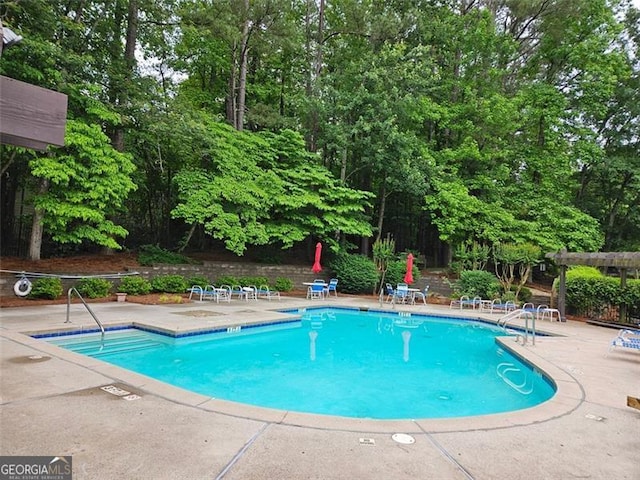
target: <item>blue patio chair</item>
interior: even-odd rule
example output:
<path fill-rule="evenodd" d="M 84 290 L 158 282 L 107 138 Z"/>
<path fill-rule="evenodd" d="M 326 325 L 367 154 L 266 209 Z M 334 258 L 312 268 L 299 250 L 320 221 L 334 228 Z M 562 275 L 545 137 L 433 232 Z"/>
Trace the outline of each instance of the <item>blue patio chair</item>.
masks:
<path fill-rule="evenodd" d="M 426 299 L 428 294 L 429 286 L 428 284 L 424 289 L 423 291 L 419 291 L 413 292 L 411 301 L 412 305 L 416 303 L 416 298 L 422 298 L 424 305 L 428 305 Z"/>
<path fill-rule="evenodd" d="M 394 302 L 405 303 L 410 301 L 410 293 L 408 289 L 408 284 L 404 283 L 398 283 L 395 291 L 394 298 Z"/>
<path fill-rule="evenodd" d="M 610 344 L 609 351 L 611 351 L 615 347 L 620 347 L 638 350 L 640 351 L 640 330 L 628 329 L 621 329 L 618 333 L 617 337 L 612 340 Z"/>
<path fill-rule="evenodd" d="M 393 288 L 391 284 L 386 282 L 385 287 L 386 302 L 391 302 L 395 293 Z"/>
<path fill-rule="evenodd" d="M 333 278 L 329 280 L 329 284 L 325 288 L 324 294 L 328 297 L 332 291 L 333 292 L 337 298 L 337 288 L 338 280 L 337 278 Z"/>
<path fill-rule="evenodd" d="M 307 297 L 309 299 L 319 298 L 322 299 L 324 298 L 324 280 L 323 283 L 315 282 L 311 285 L 308 286 Z"/>
<path fill-rule="evenodd" d="M 257 293 L 257 298 L 265 298 L 269 300 L 273 298 L 278 298 L 276 299 L 280 300 L 280 292 L 271 290 L 269 289 L 268 285 L 261 285 L 258 289 L 256 293 Z"/>

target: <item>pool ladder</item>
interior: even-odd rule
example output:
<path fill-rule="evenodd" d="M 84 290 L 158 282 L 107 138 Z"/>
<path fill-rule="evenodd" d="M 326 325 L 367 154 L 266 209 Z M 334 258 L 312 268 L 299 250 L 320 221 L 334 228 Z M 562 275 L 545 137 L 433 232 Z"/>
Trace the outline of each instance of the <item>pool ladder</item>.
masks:
<path fill-rule="evenodd" d="M 525 323 L 524 332 L 516 335 L 516 342 L 522 340 L 522 344 L 525 345 L 528 343 L 529 335 L 531 335 L 531 342 L 535 347 L 535 338 L 536 334 L 535 321 L 535 316 L 532 312 L 521 309 L 517 309 L 500 318 L 497 323 L 498 326 L 502 326 L 506 332 L 507 324 L 510 320 L 514 320 L 518 318 L 525 318 Z M 529 319 L 531 319 L 531 329 L 529 329 Z"/>
<path fill-rule="evenodd" d="M 104 338 L 105 330 L 103 325 L 89 306 L 75 287 L 71 287 L 68 291 L 68 298 L 66 314 L 66 319 L 65 323 L 71 323 L 69 318 L 70 314 L 70 310 L 71 300 L 72 293 L 75 293 L 99 327 L 102 335 Z"/>

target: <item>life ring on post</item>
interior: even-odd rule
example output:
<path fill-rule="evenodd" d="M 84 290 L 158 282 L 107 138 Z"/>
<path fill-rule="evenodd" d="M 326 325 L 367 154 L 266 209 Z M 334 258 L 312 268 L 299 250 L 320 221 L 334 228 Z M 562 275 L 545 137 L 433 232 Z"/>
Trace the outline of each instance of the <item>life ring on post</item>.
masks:
<path fill-rule="evenodd" d="M 14 284 L 14 292 L 16 296 L 21 297 L 25 297 L 31 292 L 32 288 L 32 283 L 28 278 L 23 277 Z"/>

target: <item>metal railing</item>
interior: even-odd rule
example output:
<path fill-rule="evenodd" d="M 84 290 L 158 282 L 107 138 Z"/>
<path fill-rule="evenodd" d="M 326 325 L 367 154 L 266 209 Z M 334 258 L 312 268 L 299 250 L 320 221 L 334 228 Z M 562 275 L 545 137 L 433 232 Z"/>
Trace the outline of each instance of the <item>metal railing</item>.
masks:
<path fill-rule="evenodd" d="M 502 326 L 505 331 L 506 331 L 508 321 L 517 319 L 518 318 L 525 318 L 525 325 L 523 334 L 518 335 L 516 341 L 521 337 L 524 345 L 528 342 L 529 333 L 531 334 L 532 340 L 532 345 L 535 345 L 536 328 L 535 325 L 536 316 L 532 312 L 519 309 L 517 309 L 500 318 L 497 323 L 498 326 Z M 529 329 L 529 319 L 531 319 L 531 329 Z"/>
<path fill-rule="evenodd" d="M 68 297 L 66 315 L 66 319 L 65 323 L 70 323 L 70 309 L 72 292 L 76 294 L 76 295 L 81 301 L 89 313 L 95 321 L 99 327 L 102 334 L 104 337 L 105 330 L 103 325 L 89 306 L 75 287 L 71 287 L 68 291 Z"/>

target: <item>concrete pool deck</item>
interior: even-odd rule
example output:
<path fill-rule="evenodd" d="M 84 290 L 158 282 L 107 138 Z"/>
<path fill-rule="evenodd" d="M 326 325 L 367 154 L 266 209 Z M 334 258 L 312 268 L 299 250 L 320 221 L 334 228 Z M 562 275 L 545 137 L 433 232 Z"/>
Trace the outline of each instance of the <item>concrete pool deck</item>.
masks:
<path fill-rule="evenodd" d="M 94 328 L 96 324 L 82 305 L 71 305 L 70 323 L 66 323 L 66 305 L 0 309 L 0 455 L 72 455 L 74 479 L 203 479 L 556 479 L 579 478 L 602 479 L 640 479 L 640 411 L 626 406 L 627 395 L 640 396 L 640 351 L 618 348 L 608 354 L 608 346 L 617 330 L 575 322 L 538 322 L 537 328 L 557 336 L 537 336 L 535 345 L 522 346 L 507 338 L 504 344 L 554 378 L 559 390 L 552 399 L 536 407 L 506 414 L 439 420 L 374 421 L 314 415 L 260 408 L 219 400 L 182 390 L 100 361 L 70 352 L 25 335 L 36 332 Z M 199 330 L 280 319 L 287 316 L 275 310 L 311 305 L 379 308 L 378 302 L 354 296 L 323 301 L 284 297 L 280 300 L 222 303 L 201 302 L 153 306 L 114 302 L 90 305 L 105 326 L 135 324 L 176 331 Z M 486 315 L 431 305 L 401 306 L 397 310 L 497 320 L 501 315 Z M 407 446 L 393 441 L 393 433 L 408 433 L 416 442 Z M 99 388 L 112 385 L 131 393 L 132 397 L 119 397 Z"/>

